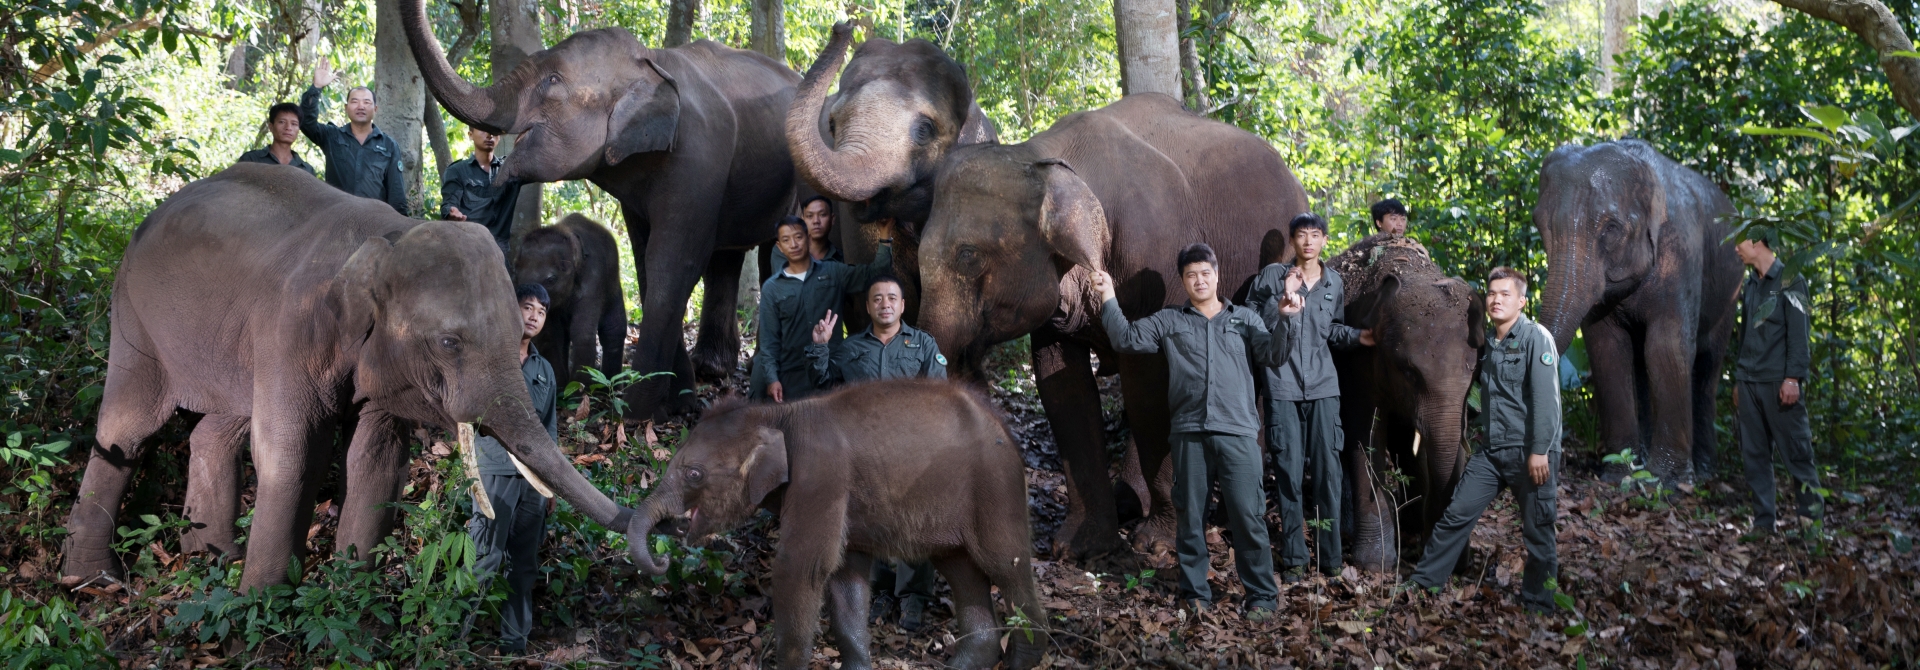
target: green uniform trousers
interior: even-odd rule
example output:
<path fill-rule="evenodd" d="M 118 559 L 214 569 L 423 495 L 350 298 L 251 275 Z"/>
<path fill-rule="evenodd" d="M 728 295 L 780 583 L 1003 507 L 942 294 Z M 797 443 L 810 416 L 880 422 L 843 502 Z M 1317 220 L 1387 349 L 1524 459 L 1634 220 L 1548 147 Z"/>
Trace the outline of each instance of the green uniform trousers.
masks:
<path fill-rule="evenodd" d="M 523 646 L 532 628 L 531 596 L 539 571 L 539 550 L 543 541 L 547 499 L 540 495 L 525 478 L 518 475 L 482 475 L 481 479 L 495 512 L 495 518 L 490 519 L 476 513 L 468 527 L 477 549 L 476 569 L 484 584 L 504 573 L 510 594 L 500 613 L 502 641 L 510 645 Z"/>
<path fill-rule="evenodd" d="M 1280 558 L 1284 570 L 1306 565 L 1309 559 L 1302 527 L 1308 501 L 1301 489 L 1308 467 L 1314 482 L 1311 503 L 1317 510 L 1314 518 L 1329 521 L 1327 528 L 1315 529 L 1319 568 L 1326 576 L 1339 575 L 1343 560 L 1340 526 L 1343 476 L 1340 448 L 1344 439 L 1340 418 L 1339 397 L 1303 401 L 1269 401 L 1267 443 L 1274 456 L 1281 520 Z"/>
<path fill-rule="evenodd" d="M 1544 583 L 1557 575 L 1556 529 L 1554 525 L 1557 512 L 1557 480 L 1561 457 L 1557 450 L 1549 454 L 1550 472 L 1546 486 L 1535 486 L 1527 467 L 1528 450 L 1516 446 L 1473 453 L 1454 492 L 1453 500 L 1441 519 L 1434 527 L 1412 580 L 1424 587 L 1435 588 L 1444 585 L 1469 544 L 1473 527 L 1502 488 L 1513 490 L 1522 523 L 1522 536 L 1528 555 L 1525 563 L 1522 599 L 1529 607 L 1552 609 L 1554 602 Z"/>
<path fill-rule="evenodd" d="M 1780 382 L 1739 382 L 1739 436 L 1745 475 L 1755 499 L 1754 530 L 1771 531 L 1777 518 L 1776 495 L 1772 450 L 1777 447 L 1786 462 L 1787 469 L 1797 483 L 1796 497 L 1800 515 L 1818 519 L 1822 516 L 1823 504 L 1815 489 L 1819 487 L 1818 473 L 1813 461 L 1810 429 L 1805 400 L 1790 406 L 1781 406 L 1779 398 Z"/>
<path fill-rule="evenodd" d="M 1221 500 L 1232 534 L 1238 574 L 1246 592 L 1244 606 L 1275 608 L 1278 594 L 1264 513 L 1263 466 L 1259 447 L 1254 437 L 1217 433 L 1174 433 L 1170 435 L 1174 473 L 1173 499 L 1176 515 L 1176 548 L 1180 570 L 1180 598 L 1214 601 L 1207 579 L 1210 557 L 1205 538 L 1205 517 L 1211 484 L 1218 482 Z"/>

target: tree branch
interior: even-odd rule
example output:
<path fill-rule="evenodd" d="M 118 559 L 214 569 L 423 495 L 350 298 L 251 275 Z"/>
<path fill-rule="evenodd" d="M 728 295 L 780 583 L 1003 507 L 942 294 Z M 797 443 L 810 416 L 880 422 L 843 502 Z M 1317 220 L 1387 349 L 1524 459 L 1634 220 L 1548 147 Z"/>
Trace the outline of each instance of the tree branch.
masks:
<path fill-rule="evenodd" d="M 1899 19 L 1879 0 L 1773 0 L 1779 5 L 1799 11 L 1810 16 L 1838 24 L 1853 32 L 1879 53 L 1881 65 L 1888 78 L 1896 102 L 1916 118 L 1920 120 L 1920 59 L 1892 54 L 1897 51 L 1913 51 L 1913 43 L 1902 27 Z"/>

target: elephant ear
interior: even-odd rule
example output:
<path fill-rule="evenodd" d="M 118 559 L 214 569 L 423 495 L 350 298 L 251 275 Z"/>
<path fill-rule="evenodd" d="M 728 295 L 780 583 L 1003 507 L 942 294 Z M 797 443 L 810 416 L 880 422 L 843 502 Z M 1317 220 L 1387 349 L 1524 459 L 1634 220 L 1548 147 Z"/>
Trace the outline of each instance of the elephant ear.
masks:
<path fill-rule="evenodd" d="M 1609 262 L 1606 271 L 1606 279 L 1613 283 L 1649 273 L 1657 260 L 1660 236 L 1668 218 L 1666 187 L 1655 166 L 1646 160 L 1636 160 L 1631 170 L 1632 177 L 1624 195 L 1630 216 L 1638 218 L 1630 224 L 1645 229 L 1644 237 L 1634 240 L 1628 256 L 1621 262 Z M 1604 175 L 1597 173 L 1593 179 L 1597 191 L 1604 182 Z"/>
<path fill-rule="evenodd" d="M 1381 279 L 1379 284 L 1373 295 L 1369 298 L 1371 305 L 1356 327 L 1370 329 L 1377 327 L 1380 321 L 1385 317 L 1386 313 L 1401 287 L 1401 279 L 1395 275 L 1387 275 Z"/>
<path fill-rule="evenodd" d="M 339 312 L 343 342 L 360 342 L 370 333 L 377 315 L 379 302 L 377 279 L 380 268 L 392 252 L 393 243 L 385 237 L 376 236 L 368 239 L 354 252 L 336 276 L 333 288 Z"/>
<path fill-rule="evenodd" d="M 1041 171 L 1045 189 L 1038 228 L 1054 253 L 1090 270 L 1105 270 L 1105 255 L 1110 247 L 1110 233 L 1102 206 L 1091 190 L 1064 159 L 1051 158 L 1037 161 L 1034 166 Z"/>
<path fill-rule="evenodd" d="M 1468 306 L 1468 345 L 1477 351 L 1483 348 L 1487 341 L 1486 329 L 1485 298 L 1483 293 L 1476 291 L 1471 294 Z"/>
<path fill-rule="evenodd" d="M 741 473 L 745 482 L 746 500 L 750 507 L 759 507 L 769 495 L 789 481 L 789 470 L 785 434 L 778 430 L 763 427 L 758 430 L 759 443 L 741 464 Z"/>
<path fill-rule="evenodd" d="M 605 152 L 605 162 L 610 165 L 617 164 L 636 153 L 671 151 L 674 147 L 681 104 L 676 81 L 649 58 L 642 58 L 641 77 L 632 84 L 615 104 L 609 117 L 608 136 L 610 140 Z"/>

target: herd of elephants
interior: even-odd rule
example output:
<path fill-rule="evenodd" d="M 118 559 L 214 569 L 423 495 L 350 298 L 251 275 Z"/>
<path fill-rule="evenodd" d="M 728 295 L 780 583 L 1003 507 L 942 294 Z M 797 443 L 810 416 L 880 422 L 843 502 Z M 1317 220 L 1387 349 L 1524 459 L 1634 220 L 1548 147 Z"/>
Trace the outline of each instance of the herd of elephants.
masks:
<path fill-rule="evenodd" d="M 631 243 L 643 315 L 626 366 L 659 374 L 628 389 L 631 416 L 683 410 L 696 379 L 726 378 L 739 365 L 736 302 L 743 260 L 810 189 L 839 201 L 848 261 L 871 259 L 875 243 L 857 230 L 870 221 L 894 221 L 893 264 L 908 300 L 907 320 L 937 339 L 956 378 L 979 381 L 990 346 L 1028 336 L 1039 396 L 1065 465 L 1070 508 L 1053 546 L 1067 558 L 1125 549 L 1115 495 L 1136 495 L 1146 518 L 1130 534 L 1138 549 L 1172 546 L 1166 361 L 1110 350 L 1089 269 L 1111 272 L 1125 313 L 1137 319 L 1183 294 L 1171 263 L 1185 244 L 1210 243 L 1226 288 L 1258 272 L 1264 235 L 1310 207 L 1302 186 L 1266 139 L 1193 113 L 1166 95 L 1142 94 L 1068 116 L 1022 144 L 999 144 L 959 64 L 930 42 L 866 39 L 847 57 L 853 31 L 842 23 L 804 77 L 768 56 L 705 42 L 654 50 L 618 27 L 575 33 L 484 88 L 461 79 L 427 29 L 423 0 L 410 0 L 402 19 L 429 88 L 451 114 L 476 128 L 518 138 L 497 179 L 542 182 L 587 179 L 620 201 Z M 336 461 L 345 464 L 336 547 L 373 548 L 391 529 L 408 470 L 411 428 L 471 425 L 501 441 L 537 478 L 595 522 L 626 533 L 642 568 L 665 567 L 645 552 L 656 521 L 691 514 L 695 533 L 721 531 L 761 505 L 783 510 L 783 523 L 840 533 L 784 533 L 775 572 L 776 620 L 809 646 L 824 591 L 848 551 L 909 552 L 872 509 L 849 510 L 848 489 L 914 492 L 857 461 L 865 443 L 899 438 L 812 426 L 775 405 L 725 408 L 752 419 L 694 434 L 713 460 L 706 469 L 674 467 L 641 512 L 621 507 L 578 472 L 534 416 L 520 372 L 514 280 L 543 282 L 555 298 L 553 360 L 617 371 L 626 329 L 613 236 L 581 217 L 529 234 L 516 272 L 478 224 L 407 219 L 382 202 L 350 196 L 289 167 L 243 164 L 185 187 L 156 208 L 132 236 L 113 289 L 110 364 L 93 448 L 70 522 L 62 572 L 72 579 L 121 570 L 111 547 L 123 493 L 148 441 L 178 412 L 201 416 L 190 437 L 187 546 L 241 554 L 233 529 L 241 508 L 241 448 L 249 442 L 258 487 L 241 583 L 250 588 L 284 581 L 303 552 L 317 487 Z M 1716 185 L 1635 140 L 1559 148 L 1543 162 L 1535 220 L 1550 262 L 1537 316 L 1563 349 L 1583 330 L 1608 451 L 1632 447 L 1665 482 L 1686 482 L 1713 447 L 1714 388 L 1731 331 L 1740 266 L 1717 217 L 1731 207 Z M 1350 561 L 1367 570 L 1391 570 L 1445 509 L 1463 466 L 1463 408 L 1485 320 L 1469 284 L 1446 275 L 1419 246 L 1381 234 L 1331 261 L 1348 280 L 1347 323 L 1374 330 L 1377 346 L 1338 355 L 1353 517 Z M 1017 463 L 966 468 L 942 460 L 949 506 L 1004 510 L 967 517 L 962 552 L 934 559 L 968 604 L 985 598 L 987 580 L 1034 613 L 1024 485 Z M 960 451 L 927 445 L 925 459 L 1018 458 L 1017 444 L 976 396 L 933 382 L 897 382 L 888 393 L 851 390 L 822 399 L 815 420 L 891 407 L 938 407 L 956 426 L 912 430 L 1001 445 Z M 1096 375 L 1119 374 L 1138 476 L 1113 481 Z M 1367 472 L 1408 472 L 1416 502 L 1397 512 Z M 688 353 L 680 332 L 690 294 L 704 280 L 697 345 Z M 992 665 L 998 644 L 962 644 L 958 665 Z M 348 425 L 345 458 L 333 452 L 334 432 Z M 972 608 L 962 627 L 994 626 Z"/>

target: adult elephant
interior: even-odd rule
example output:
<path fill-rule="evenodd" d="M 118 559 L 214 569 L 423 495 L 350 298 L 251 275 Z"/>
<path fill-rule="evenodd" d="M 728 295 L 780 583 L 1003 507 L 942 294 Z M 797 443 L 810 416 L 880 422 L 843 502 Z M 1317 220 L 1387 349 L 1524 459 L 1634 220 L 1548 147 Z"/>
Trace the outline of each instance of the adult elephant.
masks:
<path fill-rule="evenodd" d="M 1069 510 L 1054 546 L 1081 557 L 1120 548 L 1099 397 L 1089 354 L 1119 369 L 1130 426 L 1149 491 L 1147 524 L 1135 533 L 1136 545 L 1157 554 L 1170 548 L 1173 525 L 1168 439 L 1167 368 L 1163 357 L 1114 354 L 1098 321 L 1100 301 L 1087 282 L 1089 268 L 1106 270 L 1116 278 L 1119 303 L 1130 319 L 1140 318 L 1185 294 L 1173 264 L 1180 249 L 1194 242 L 1209 242 L 1220 256 L 1222 284 L 1232 286 L 1256 271 L 1262 232 L 1308 208 L 1303 189 L 1271 145 L 1251 133 L 1187 112 L 1176 99 L 1160 94 L 1137 94 L 1097 110 L 1072 114 L 1021 145 L 969 145 L 955 150 L 937 171 L 932 212 L 919 245 L 923 286 L 921 326 L 940 342 L 954 374 L 980 380 L 987 347 L 1028 334 L 1039 393 L 1068 472 Z"/>
<path fill-rule="evenodd" d="M 477 87 L 456 74 L 427 28 L 422 0 L 410 0 L 402 10 L 403 25 L 428 87 L 453 116 L 485 131 L 516 136 L 515 147 L 495 176 L 496 182 L 588 179 L 620 201 L 632 246 L 643 313 L 630 365 L 639 372 L 672 371 L 672 378 L 654 378 L 629 386 L 629 414 L 649 417 L 670 401 L 681 406 L 696 373 L 705 378 L 723 378 L 737 367 L 739 341 L 735 307 L 745 250 L 772 240 L 775 222 L 792 208 L 795 179 L 782 127 L 799 75 L 772 58 L 703 40 L 670 49 L 649 49 L 621 27 L 582 31 L 530 56 L 491 87 Z M 693 286 L 705 279 L 699 336 L 691 360 L 682 346 L 682 323 Z"/>
<path fill-rule="evenodd" d="M 1585 147 L 1568 145 L 1553 152 L 1544 163 L 1534 220 L 1548 251 L 1549 271 L 1538 316 L 1564 353 L 1577 329 L 1583 331 L 1600 411 L 1601 441 L 1609 454 L 1630 448 L 1647 457 L 1648 469 L 1668 484 L 1690 483 L 1697 472 L 1710 475 L 1714 466 L 1715 393 L 1734 318 L 1742 265 L 1727 240 L 1729 228 L 1719 217 L 1733 210 L 1724 193 L 1705 177 L 1668 159 L 1643 141 L 1624 140 Z"/>
<path fill-rule="evenodd" d="M 1333 354 L 1340 377 L 1342 420 L 1347 430 L 1342 459 L 1353 499 L 1350 547 L 1354 564 L 1369 571 L 1391 571 L 1397 566 L 1401 547 L 1417 548 L 1445 510 L 1465 466 L 1462 448 L 1463 412 L 1479 349 L 1485 338 L 1483 300 L 1466 282 L 1445 275 L 1416 241 L 1378 233 L 1348 248 L 1330 263 L 1347 282 L 1346 322 L 1373 330 L 1376 345 Z M 1398 500 L 1388 494 L 1394 469 L 1411 477 Z"/>
<path fill-rule="evenodd" d="M 934 176 L 942 160 L 957 146 L 998 142 L 996 130 L 975 101 L 964 68 L 935 45 L 921 38 L 898 43 L 873 36 L 858 45 L 850 61 L 844 57 L 852 38 L 852 27 L 845 22 L 834 25 L 829 41 L 799 84 L 793 105 L 786 118 L 786 137 L 799 174 L 810 188 L 839 202 L 837 221 L 845 224 L 894 219 L 893 263 L 908 302 L 907 319 L 916 321 L 918 301 L 917 238 L 932 208 Z M 849 263 L 870 261 L 876 248 L 867 235 L 849 234 L 844 225 L 836 230 Z M 837 92 L 826 94 L 835 73 L 840 73 Z"/>
<path fill-rule="evenodd" d="M 407 470 L 406 425 L 417 422 L 447 428 L 476 422 L 552 488 L 599 524 L 625 530 L 632 515 L 594 488 L 556 447 L 533 412 L 519 366 L 520 318 L 501 253 L 488 232 L 478 224 L 410 220 L 379 201 L 351 196 L 286 166 L 242 164 L 183 188 L 153 211 L 134 233 L 117 274 L 112 303 L 109 365 L 94 446 L 68 526 L 63 572 L 68 579 L 121 571 L 110 547 L 125 486 L 150 439 L 178 410 L 204 414 L 226 445 L 249 432 L 259 489 L 241 585 L 254 588 L 284 581 L 303 553 L 316 489 L 328 472 L 333 427 L 352 425 L 337 547 L 366 551 L 386 536 Z M 251 417 L 244 432 L 235 417 Z"/>

